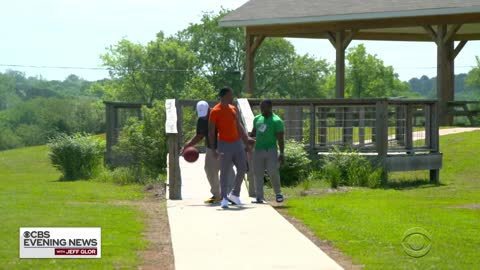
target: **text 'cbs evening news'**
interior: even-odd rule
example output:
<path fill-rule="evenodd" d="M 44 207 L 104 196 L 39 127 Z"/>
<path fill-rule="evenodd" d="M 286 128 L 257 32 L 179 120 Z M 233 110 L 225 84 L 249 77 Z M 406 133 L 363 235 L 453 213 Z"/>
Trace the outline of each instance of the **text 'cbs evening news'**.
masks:
<path fill-rule="evenodd" d="M 70 227 L 54 227 L 50 228 L 40 227 L 22 227 L 19 232 L 20 250 L 20 258 L 101 258 L 101 228 L 97 227 L 88 228 Z"/>

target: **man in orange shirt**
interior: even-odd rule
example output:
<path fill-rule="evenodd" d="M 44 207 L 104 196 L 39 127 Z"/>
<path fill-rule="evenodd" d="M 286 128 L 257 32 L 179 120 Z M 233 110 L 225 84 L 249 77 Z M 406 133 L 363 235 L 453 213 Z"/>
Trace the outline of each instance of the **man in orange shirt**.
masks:
<path fill-rule="evenodd" d="M 234 204 L 239 205 L 243 204 L 239 198 L 243 179 L 246 172 L 246 157 L 244 147 L 250 144 L 248 142 L 254 139 L 249 138 L 245 130 L 238 120 L 238 112 L 235 106 L 231 105 L 233 98 L 233 91 L 230 87 L 225 87 L 220 90 L 219 94 L 221 101 L 211 110 L 209 118 L 209 142 L 215 141 L 215 129 L 218 129 L 218 147 L 215 156 L 220 159 L 220 188 L 222 200 L 221 205 L 222 208 L 228 208 L 228 200 L 232 201 Z M 229 194 L 228 187 L 228 171 L 234 164 L 236 168 L 236 176 L 233 188 Z"/>

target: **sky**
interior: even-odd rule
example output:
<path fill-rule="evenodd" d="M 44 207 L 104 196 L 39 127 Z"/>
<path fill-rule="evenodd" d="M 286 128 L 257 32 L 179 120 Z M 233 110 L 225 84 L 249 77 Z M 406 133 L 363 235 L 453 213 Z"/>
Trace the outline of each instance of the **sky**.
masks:
<path fill-rule="evenodd" d="M 154 39 L 157 32 L 162 31 L 168 36 L 188 27 L 192 23 L 198 23 L 203 13 L 212 11 L 216 13 L 223 8 L 236 9 L 248 1 L 246 0 L 177 0 L 173 1 L 151 0 L 17 0 L 13 1 L 3 1 L 0 5 L 0 72 L 10 69 L 24 72 L 28 76 L 38 76 L 50 80 L 63 80 L 70 74 L 75 74 L 87 80 L 94 80 L 108 78 L 108 73 L 104 70 L 99 55 L 106 53 L 106 48 L 124 38 L 134 42 L 145 44 Z M 432 42 L 401 42 L 353 41 L 349 47 L 364 43 L 368 53 L 375 54 L 387 65 L 392 65 L 402 81 L 423 75 L 436 76 L 436 45 Z M 335 62 L 335 50 L 327 40 L 303 39 L 290 39 L 298 54 L 307 54 L 324 59 L 331 63 Z M 480 41 L 470 41 L 456 58 L 455 73 L 467 73 L 476 63 L 475 56 L 480 54 Z"/>

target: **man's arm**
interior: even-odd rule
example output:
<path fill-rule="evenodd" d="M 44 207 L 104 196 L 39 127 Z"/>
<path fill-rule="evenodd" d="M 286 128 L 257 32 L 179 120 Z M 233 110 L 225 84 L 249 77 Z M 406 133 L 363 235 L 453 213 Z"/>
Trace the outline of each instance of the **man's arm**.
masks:
<path fill-rule="evenodd" d="M 283 131 L 281 132 L 277 132 L 276 135 L 280 152 L 279 156 L 279 160 L 280 162 L 284 162 L 284 133 Z"/>
<path fill-rule="evenodd" d="M 277 139 L 280 152 L 280 154 L 283 154 L 284 152 L 284 133 L 283 131 L 281 132 L 277 132 L 276 135 Z"/>
<path fill-rule="evenodd" d="M 193 146 L 200 142 L 204 137 L 204 135 L 202 134 L 196 134 L 190 141 L 185 144 L 182 150 L 188 147 Z"/>
<path fill-rule="evenodd" d="M 256 136 L 256 129 L 254 126 L 253 129 L 250 134 L 250 137 L 255 138 Z"/>
<path fill-rule="evenodd" d="M 180 153 L 183 154 L 183 151 L 185 148 L 193 146 L 200 142 L 205 136 L 205 133 L 208 133 L 207 126 L 201 119 L 198 119 L 197 121 L 196 130 L 196 134 L 190 141 L 185 144 Z"/>
<path fill-rule="evenodd" d="M 216 123 L 214 122 L 209 121 L 209 133 L 208 131 L 210 145 L 208 146 L 212 149 L 215 150 L 214 145 L 215 140 L 216 136 L 217 135 L 215 131 L 216 131 Z"/>

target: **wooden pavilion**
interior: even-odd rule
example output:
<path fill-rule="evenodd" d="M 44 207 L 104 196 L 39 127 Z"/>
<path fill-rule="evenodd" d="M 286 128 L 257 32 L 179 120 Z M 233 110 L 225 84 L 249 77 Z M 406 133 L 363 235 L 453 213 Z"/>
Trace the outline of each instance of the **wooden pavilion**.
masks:
<path fill-rule="evenodd" d="M 266 37 L 316 38 L 329 40 L 336 50 L 336 98 L 344 98 L 345 72 L 345 51 L 352 40 L 410 41 L 436 42 L 437 46 L 437 97 L 439 104 L 438 110 L 440 125 L 451 125 L 453 121 L 453 113 L 448 107 L 448 103 L 454 100 L 454 59 L 469 40 L 480 40 L 480 0 L 389 0 L 325 0 L 321 1 L 313 0 L 251 0 L 225 17 L 220 21 L 220 26 L 227 27 L 245 27 L 246 37 L 246 91 L 252 94 L 255 88 L 254 75 L 254 57 L 256 51 Z M 454 41 L 460 41 L 456 47 Z"/>

